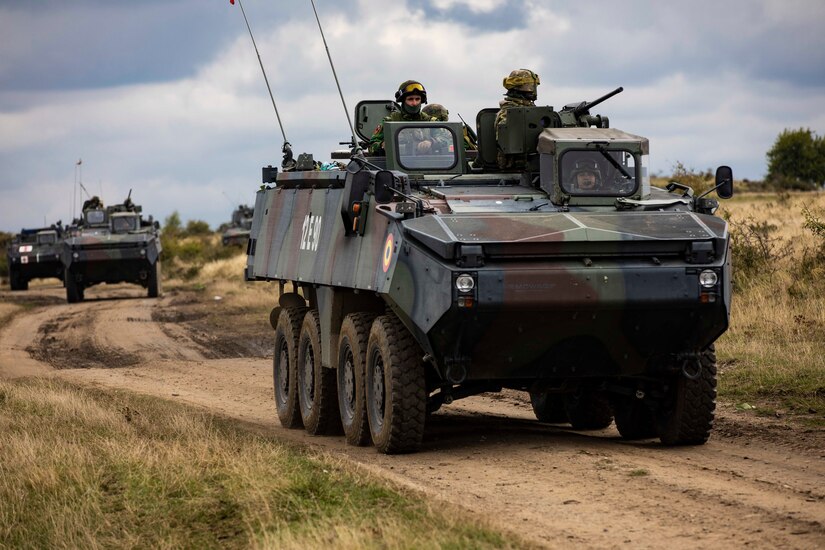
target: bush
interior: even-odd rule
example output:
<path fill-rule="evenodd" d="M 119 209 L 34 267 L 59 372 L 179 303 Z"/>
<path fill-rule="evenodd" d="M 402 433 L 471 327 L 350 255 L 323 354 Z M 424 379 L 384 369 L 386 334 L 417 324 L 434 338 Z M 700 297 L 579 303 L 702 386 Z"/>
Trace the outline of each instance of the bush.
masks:
<path fill-rule="evenodd" d="M 801 259 L 795 263 L 791 273 L 792 281 L 788 288 L 788 293 L 792 296 L 798 298 L 804 298 L 821 290 L 825 285 L 825 222 L 823 218 L 825 214 L 821 209 L 811 209 L 806 206 L 802 210 L 802 214 L 805 220 L 803 226 L 820 239 L 813 246 L 807 245 L 803 248 Z"/>
<path fill-rule="evenodd" d="M 164 273 L 166 277 L 191 280 L 197 276 L 204 265 L 210 262 L 231 257 L 241 252 L 238 248 L 222 246 L 220 242 L 220 235 L 212 232 L 206 222 L 198 220 L 189 220 L 184 229 L 178 212 L 174 212 L 166 219 L 161 237 L 163 252 Z"/>
<path fill-rule="evenodd" d="M 697 196 L 711 188 L 715 185 L 715 172 L 708 168 L 705 172 L 698 172 L 691 168 L 687 168 L 683 163 L 677 161 L 673 168 L 673 172 L 671 179 L 677 182 L 692 188 Z"/>
<path fill-rule="evenodd" d="M 779 227 L 764 221 L 757 221 L 752 217 L 748 217 L 739 223 L 732 218 L 728 219 L 731 227 L 731 246 L 733 257 L 733 283 L 736 288 L 745 288 L 757 280 L 766 276 L 769 278 L 780 269 L 780 261 L 790 255 L 793 250 L 789 247 L 779 248 L 782 243 L 781 239 L 772 235 Z"/>
<path fill-rule="evenodd" d="M 12 239 L 13 235 L 10 233 L 0 232 L 0 277 L 8 277 L 9 271 L 8 265 L 7 248 Z"/>

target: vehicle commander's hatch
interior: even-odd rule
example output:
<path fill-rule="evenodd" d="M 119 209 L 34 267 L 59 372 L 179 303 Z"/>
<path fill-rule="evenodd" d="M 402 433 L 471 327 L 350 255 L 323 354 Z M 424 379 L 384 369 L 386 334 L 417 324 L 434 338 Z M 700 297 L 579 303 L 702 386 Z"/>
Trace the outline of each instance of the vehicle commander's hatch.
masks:
<path fill-rule="evenodd" d="M 381 122 L 384 118 L 397 109 L 396 104 L 390 100 L 364 100 L 357 104 L 355 110 L 355 131 L 359 138 L 365 141 L 370 141 L 375 129 Z"/>

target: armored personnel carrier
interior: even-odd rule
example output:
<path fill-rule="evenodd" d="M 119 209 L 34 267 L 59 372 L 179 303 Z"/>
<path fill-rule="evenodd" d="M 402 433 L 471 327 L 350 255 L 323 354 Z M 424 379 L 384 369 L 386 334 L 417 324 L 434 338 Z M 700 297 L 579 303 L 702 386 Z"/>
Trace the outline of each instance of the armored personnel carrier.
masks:
<path fill-rule="evenodd" d="M 148 297 L 157 297 L 160 292 L 160 263 L 161 245 L 159 233 L 159 224 L 150 217 L 145 221 L 142 216 L 142 207 L 131 202 L 131 191 L 123 203 L 105 207 L 96 196 L 83 203 L 82 216 L 70 229 L 64 242 L 61 257 L 68 303 L 83 301 L 85 289 L 97 284 L 126 282 L 140 285 L 147 289 Z"/>
<path fill-rule="evenodd" d="M 49 227 L 30 229 L 22 229 L 20 233 L 14 236 L 7 249 L 7 255 L 9 270 L 10 287 L 12 291 L 28 290 L 28 284 L 32 279 L 43 278 L 63 278 L 63 269 L 60 256 L 63 234 L 63 225 L 59 222 Z"/>
<path fill-rule="evenodd" d="M 231 221 L 223 232 L 221 240 L 224 246 L 235 245 L 244 245 L 248 242 L 253 216 L 253 209 L 247 205 L 240 205 L 233 211 Z"/>
<path fill-rule="evenodd" d="M 675 182 L 660 190 L 649 183 L 649 139 L 610 127 L 608 119 L 589 111 L 621 88 L 595 101 L 572 104 L 558 111 L 550 107 L 513 107 L 496 134 L 496 108 L 484 109 L 476 116 L 477 151 L 465 149 L 461 122 L 385 122 L 385 156 L 354 154 L 345 171 L 263 169 L 265 188 L 257 193 L 245 277 L 251 281 L 278 281 L 281 295 L 269 319 L 275 331 L 274 396 L 280 423 L 316 434 L 343 432 L 351 444 L 373 444 L 382 453 L 410 452 L 420 448 L 429 412 L 462 397 L 509 388 L 528 392 L 538 420 L 585 430 L 606 428 L 614 419 L 623 439 L 659 438 L 664 445 L 700 445 L 708 439 L 714 418 L 717 370 L 713 343 L 728 327 L 731 298 L 731 259 L 728 224 L 714 214 L 718 201 Z M 356 107 L 356 131 L 363 142 L 391 107 L 389 101 L 366 101 Z M 716 193 L 721 199 L 732 196 L 732 170 L 724 165 L 716 171 Z M 415 142 L 424 139 L 438 145 L 423 154 Z M 509 160 L 507 169 L 500 168 L 499 155 Z"/>

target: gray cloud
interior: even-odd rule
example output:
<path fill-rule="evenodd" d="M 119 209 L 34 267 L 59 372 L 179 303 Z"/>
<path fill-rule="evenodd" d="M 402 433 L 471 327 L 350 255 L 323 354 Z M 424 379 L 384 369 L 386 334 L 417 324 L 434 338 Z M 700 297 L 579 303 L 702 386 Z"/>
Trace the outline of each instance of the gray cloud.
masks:
<path fill-rule="evenodd" d="M 602 3 L 493 0 L 411 0 L 407 2 L 315 0 L 350 112 L 361 98 L 390 98 L 398 83 L 412 76 L 427 84 L 431 97 L 472 122 L 479 108 L 495 106 L 502 93 L 501 80 L 512 68 L 529 67 L 541 73 L 540 102 L 556 106 L 596 97 L 622 84 L 626 91 L 598 109 L 616 126 L 651 138 L 652 171 L 667 173 L 678 160 L 697 170 L 729 163 L 737 176 L 758 179 L 765 173 L 765 153 L 783 128 L 809 127 L 821 135 L 825 129 L 824 41 L 818 29 L 824 18 L 821 2 L 801 0 L 788 4 L 772 1 L 695 2 L 684 6 L 647 2 Z M 124 197 L 130 188 L 147 213 L 163 219 L 176 209 L 186 219 L 204 219 L 214 227 L 229 217 L 233 202 L 253 202 L 262 164 L 279 164 L 282 139 L 239 8 L 226 0 L 86 1 L 0 4 L 0 34 L 5 38 L 0 65 L 0 230 L 11 230 L 70 217 L 76 160 L 83 157 L 83 182 L 110 203 Z M 348 126 L 309 2 L 244 1 L 288 136 L 297 152 L 310 152 L 322 161 L 349 136 Z"/>

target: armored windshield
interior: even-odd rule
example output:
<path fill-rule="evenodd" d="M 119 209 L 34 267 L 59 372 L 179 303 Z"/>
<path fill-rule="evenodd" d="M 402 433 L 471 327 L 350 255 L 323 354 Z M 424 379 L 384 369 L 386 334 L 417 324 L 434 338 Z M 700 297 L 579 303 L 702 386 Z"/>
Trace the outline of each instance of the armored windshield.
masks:
<path fill-rule="evenodd" d="M 396 148 L 399 164 L 403 169 L 414 170 L 431 169 L 446 170 L 455 166 L 457 162 L 457 139 L 455 134 L 447 127 L 429 125 L 420 127 L 405 127 L 396 134 L 397 143 Z"/>
<path fill-rule="evenodd" d="M 90 225 L 97 225 L 101 224 L 105 222 L 105 211 L 96 209 L 94 210 L 87 210 L 85 213 L 86 222 Z"/>
<path fill-rule="evenodd" d="M 116 216 L 112 218 L 113 230 L 116 233 L 126 233 L 136 230 L 138 225 L 137 221 L 137 216 Z"/>
<path fill-rule="evenodd" d="M 570 196 L 631 196 L 636 190 L 638 185 L 637 178 L 637 160 L 631 151 L 601 148 L 596 150 L 568 150 L 561 156 L 559 180 L 562 188 Z"/>
<path fill-rule="evenodd" d="M 37 239 L 38 243 L 43 245 L 56 243 L 57 238 L 55 233 L 45 233 L 41 234 L 38 234 Z"/>

